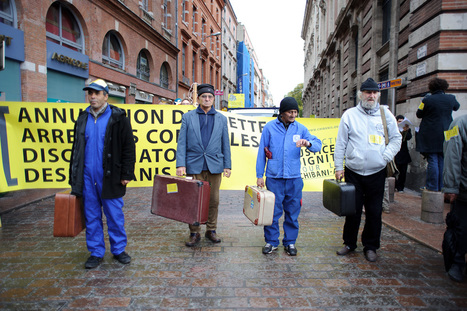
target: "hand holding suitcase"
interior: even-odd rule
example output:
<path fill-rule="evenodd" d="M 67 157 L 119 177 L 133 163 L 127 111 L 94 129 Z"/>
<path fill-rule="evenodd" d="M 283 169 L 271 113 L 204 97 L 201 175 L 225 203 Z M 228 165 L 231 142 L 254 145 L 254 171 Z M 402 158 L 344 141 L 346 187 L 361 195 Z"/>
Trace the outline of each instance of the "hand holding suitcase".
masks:
<path fill-rule="evenodd" d="M 338 181 L 334 179 L 325 179 L 323 182 L 323 203 L 324 207 L 335 214 L 339 216 L 348 216 L 355 215 L 356 211 L 355 204 L 355 186 L 350 183 Z"/>

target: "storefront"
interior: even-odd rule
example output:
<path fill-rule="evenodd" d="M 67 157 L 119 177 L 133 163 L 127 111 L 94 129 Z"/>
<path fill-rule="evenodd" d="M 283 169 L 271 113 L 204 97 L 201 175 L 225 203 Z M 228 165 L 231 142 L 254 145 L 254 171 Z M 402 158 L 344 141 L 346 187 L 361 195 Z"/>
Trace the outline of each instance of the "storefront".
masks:
<path fill-rule="evenodd" d="M 83 92 L 86 80 L 89 76 L 89 57 L 86 55 L 65 47 L 59 45 L 51 41 L 47 41 L 47 102 L 75 102 L 80 103 L 85 102 L 85 92 Z"/>
<path fill-rule="evenodd" d="M 24 33 L 21 31 L 5 24 L 0 23 L 0 40 L 3 41 L 3 47 L 5 50 L 5 64 L 4 69 L 0 71 L 0 101 L 22 101 L 21 90 L 21 71 L 20 67 L 22 62 L 25 60 L 24 43 Z"/>

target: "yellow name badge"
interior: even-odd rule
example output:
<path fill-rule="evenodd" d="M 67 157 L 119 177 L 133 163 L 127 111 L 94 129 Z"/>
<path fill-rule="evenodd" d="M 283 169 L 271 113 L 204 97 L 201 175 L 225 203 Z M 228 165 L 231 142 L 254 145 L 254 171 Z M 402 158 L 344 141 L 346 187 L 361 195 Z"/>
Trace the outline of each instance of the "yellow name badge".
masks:
<path fill-rule="evenodd" d="M 167 193 L 178 193 L 178 185 L 175 183 L 171 184 L 167 184 Z"/>
<path fill-rule="evenodd" d="M 379 145 L 383 144 L 383 140 L 384 140 L 382 136 L 376 135 L 369 135 L 369 143 L 373 144 L 377 144 Z"/>
<path fill-rule="evenodd" d="M 418 108 L 419 110 L 423 110 L 424 108 L 424 104 L 422 101 Z"/>
<path fill-rule="evenodd" d="M 459 130 L 457 125 L 452 128 L 452 129 L 445 131 L 444 130 L 445 141 L 449 141 L 450 139 L 459 135 Z"/>

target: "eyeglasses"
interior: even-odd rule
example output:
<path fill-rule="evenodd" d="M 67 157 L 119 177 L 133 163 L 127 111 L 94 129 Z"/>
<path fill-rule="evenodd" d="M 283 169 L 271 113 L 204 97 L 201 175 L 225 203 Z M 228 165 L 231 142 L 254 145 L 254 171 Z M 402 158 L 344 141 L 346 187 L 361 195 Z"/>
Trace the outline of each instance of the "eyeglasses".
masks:
<path fill-rule="evenodd" d="M 201 95 L 200 97 L 203 99 L 211 99 L 215 97 L 212 95 Z"/>

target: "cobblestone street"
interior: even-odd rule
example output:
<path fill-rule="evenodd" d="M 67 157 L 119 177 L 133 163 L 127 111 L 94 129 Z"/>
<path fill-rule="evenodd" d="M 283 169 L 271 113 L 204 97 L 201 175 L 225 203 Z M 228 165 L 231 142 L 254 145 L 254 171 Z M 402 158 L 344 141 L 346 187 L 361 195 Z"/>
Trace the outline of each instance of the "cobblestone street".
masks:
<path fill-rule="evenodd" d="M 95 270 L 84 270 L 84 263 L 89 255 L 86 248 L 84 231 L 74 238 L 53 237 L 54 198 L 50 197 L 2 215 L 0 233 L 0 310 L 236 310 L 257 309 L 280 310 L 467 310 L 467 284 L 454 283 L 446 275 L 440 253 L 411 239 L 383 225 L 382 246 L 378 252 L 379 258 L 375 264 L 365 261 L 360 243 L 356 252 L 346 257 L 336 256 L 335 251 L 342 246 L 342 228 L 344 219 L 334 215 L 322 207 L 321 192 L 305 192 L 303 200 L 303 208 L 299 218 L 301 227 L 297 243 L 298 255 L 290 258 L 281 247 L 274 254 L 264 255 L 260 251 L 264 243 L 262 227 L 254 227 L 242 213 L 244 191 L 221 191 L 218 234 L 224 240 L 219 244 L 212 244 L 203 237 L 199 247 L 187 248 L 184 243 L 188 236 L 187 225 L 150 214 L 152 188 L 129 188 L 125 201 L 126 228 L 129 240 L 126 251 L 132 256 L 132 264 L 124 266 L 115 261 L 108 250 L 102 264 Z"/>

